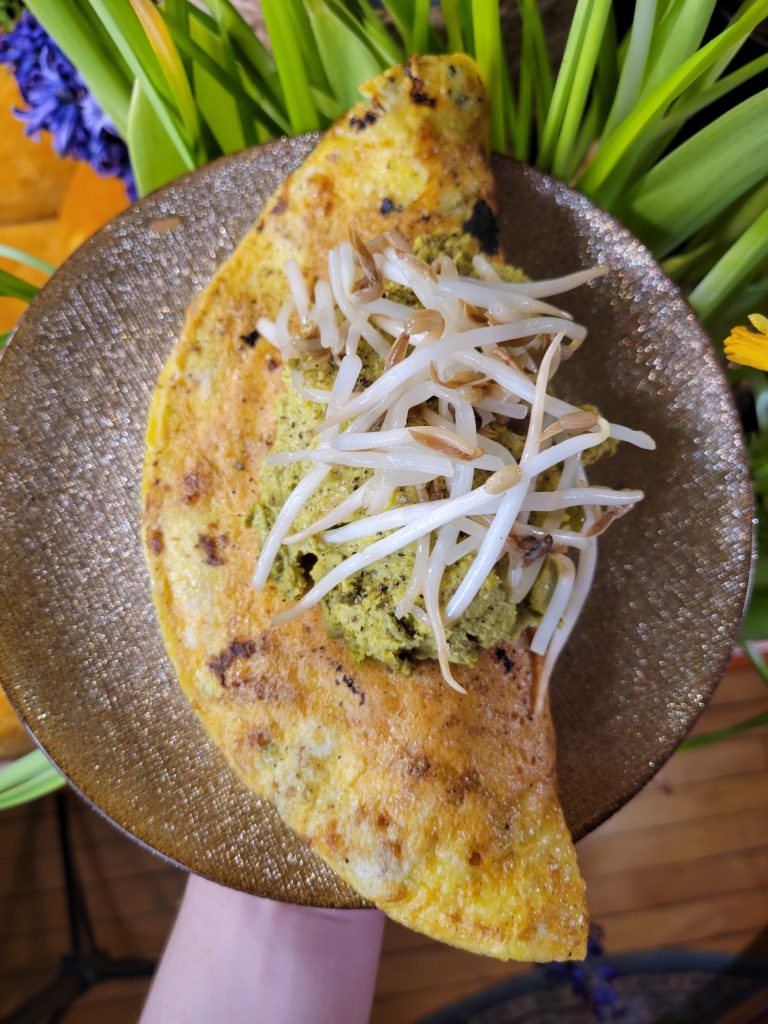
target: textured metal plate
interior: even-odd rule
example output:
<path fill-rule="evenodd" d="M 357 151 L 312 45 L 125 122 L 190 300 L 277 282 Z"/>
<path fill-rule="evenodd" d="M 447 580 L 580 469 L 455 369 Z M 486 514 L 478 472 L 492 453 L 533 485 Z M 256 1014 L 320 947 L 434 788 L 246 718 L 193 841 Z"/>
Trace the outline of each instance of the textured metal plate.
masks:
<path fill-rule="evenodd" d="M 310 152 L 316 136 L 270 144 L 223 160 L 181 179 L 126 211 L 75 252 L 26 313 L 0 366 L 0 677 L 28 726 L 75 786 L 116 823 L 164 856 L 222 883 L 273 898 L 320 905 L 360 906 L 360 900 L 283 825 L 269 806 L 243 789 L 206 736 L 173 677 L 154 617 L 139 540 L 139 494 L 146 415 L 155 380 L 182 324 L 186 305 L 247 230 L 276 186 Z M 574 835 L 582 835 L 629 799 L 675 749 L 717 684 L 738 629 L 750 575 L 752 501 L 742 440 L 727 384 L 710 345 L 689 309 L 643 247 L 609 217 L 568 188 L 512 161 L 496 161 L 503 237 L 508 257 L 534 276 L 550 276 L 601 261 L 612 269 L 599 283 L 568 295 L 568 308 L 591 329 L 588 342 L 557 379 L 567 396 L 597 402 L 605 414 L 652 433 L 660 445 L 655 455 L 626 448 L 599 468 L 609 483 L 644 487 L 648 499 L 601 541 L 600 569 L 584 617 L 559 666 L 553 687 L 562 801 Z"/>

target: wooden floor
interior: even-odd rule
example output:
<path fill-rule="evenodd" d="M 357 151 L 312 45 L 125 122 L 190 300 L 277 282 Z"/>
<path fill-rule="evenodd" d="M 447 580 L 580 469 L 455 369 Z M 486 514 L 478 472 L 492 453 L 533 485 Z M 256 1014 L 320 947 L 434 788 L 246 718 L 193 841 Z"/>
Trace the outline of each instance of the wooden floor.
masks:
<path fill-rule="evenodd" d="M 768 921 L 768 730 L 760 730 L 715 746 L 676 755 L 658 778 L 618 814 L 579 845 L 579 858 L 586 877 L 593 918 L 604 926 L 607 950 L 617 952 L 671 945 L 722 950 L 741 950 L 758 940 L 765 950 Z M 67 942 L 65 907 L 56 843 L 53 799 L 0 814 L 0 1016 L 50 977 Z M 115 955 L 159 955 L 183 890 L 184 876 L 134 844 L 70 796 L 75 844 L 99 941 Z M 375 1024 L 404 1024 L 433 1009 L 506 978 L 518 968 L 446 948 L 393 924 L 387 926 L 372 1020 Z M 136 1021 L 148 982 L 139 980 L 114 982 L 94 988 L 66 1017 L 67 1024 L 125 1024 Z M 723 727 L 766 708 L 766 690 L 749 668 L 730 669 L 696 731 Z"/>

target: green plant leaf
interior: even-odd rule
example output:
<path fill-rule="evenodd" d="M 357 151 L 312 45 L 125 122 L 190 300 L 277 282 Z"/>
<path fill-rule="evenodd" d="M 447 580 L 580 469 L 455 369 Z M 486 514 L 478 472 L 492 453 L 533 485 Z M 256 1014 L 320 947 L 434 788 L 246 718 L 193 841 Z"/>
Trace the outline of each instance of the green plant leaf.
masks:
<path fill-rule="evenodd" d="M 664 256 L 763 179 L 768 171 L 768 88 L 742 102 L 702 129 L 675 149 L 642 178 L 619 211 L 628 227 L 641 236 L 657 257 Z"/>
<path fill-rule="evenodd" d="M 572 168 L 573 154 L 580 126 L 588 98 L 590 86 L 602 47 L 602 42 L 611 9 L 611 0 L 596 0 L 591 5 L 590 14 L 579 55 L 572 74 L 563 116 L 555 146 L 552 164 L 552 171 L 556 176 L 567 179 Z"/>
<path fill-rule="evenodd" d="M 627 35 L 620 46 L 617 42 L 615 17 L 612 8 L 609 12 L 599 50 L 591 98 L 586 113 L 581 117 L 577 135 L 571 152 L 566 175 L 569 181 L 578 176 L 594 154 L 602 134 L 617 90 L 620 66 L 626 50 Z"/>
<path fill-rule="evenodd" d="M 517 0 L 522 24 L 523 46 L 528 38 L 528 51 L 521 63 L 521 91 L 523 72 L 529 64 L 528 72 L 532 82 L 538 136 L 541 137 L 553 94 L 553 77 L 544 29 L 538 9 L 536 0 Z M 521 99 L 518 108 L 518 122 L 526 117 Z"/>
<path fill-rule="evenodd" d="M 316 87 L 312 87 L 312 97 L 323 127 L 339 118 L 345 111 L 345 109 L 334 96 L 324 92 Z"/>
<path fill-rule="evenodd" d="M 389 13 L 395 28 L 400 36 L 406 50 L 409 54 L 413 52 L 411 46 L 411 34 L 412 26 L 411 22 L 413 5 L 413 0 L 383 0 L 383 6 Z"/>
<path fill-rule="evenodd" d="M 0 811 L 24 804 L 49 794 L 62 787 L 66 784 L 64 779 L 53 767 L 43 772 L 39 773 L 27 781 L 7 790 L 0 790 Z"/>
<path fill-rule="evenodd" d="M 505 94 L 504 76 L 508 82 L 506 62 L 501 32 L 499 4 L 498 0 L 474 0 L 472 7 L 475 56 L 488 92 L 491 106 L 491 142 L 494 150 L 501 153 L 506 152 Z"/>
<path fill-rule="evenodd" d="M 181 33 L 173 23 L 169 22 L 169 28 L 178 49 L 189 68 L 195 98 L 201 118 L 206 122 L 222 152 L 232 152 L 243 147 L 245 143 L 244 129 L 237 121 L 240 105 L 251 103 L 253 108 L 258 109 L 241 88 L 237 69 L 227 68 L 221 40 L 197 23 L 191 23 L 189 35 Z M 205 49 L 191 36 L 193 32 L 204 45 Z"/>
<path fill-rule="evenodd" d="M 372 8 L 368 0 L 358 0 L 358 5 L 362 12 L 362 20 L 366 39 L 370 47 L 379 57 L 383 68 L 390 67 L 403 61 L 404 55 L 402 47 L 397 44 L 388 31 L 377 11 Z"/>
<path fill-rule="evenodd" d="M 273 48 L 275 59 L 292 133 L 296 134 L 320 128 L 320 119 L 310 89 L 310 82 L 301 55 L 296 46 L 293 19 L 285 0 L 262 0 L 262 9 Z"/>
<path fill-rule="evenodd" d="M 172 102 L 185 128 L 186 136 L 194 149 L 198 150 L 198 159 L 201 163 L 207 158 L 201 147 L 201 129 L 197 109 L 190 84 L 185 71 L 184 65 L 167 26 L 158 9 L 151 0 L 130 0 L 131 5 L 153 51 L 165 80 Z"/>
<path fill-rule="evenodd" d="M 768 263 L 768 208 L 742 235 L 728 250 L 691 293 L 689 301 L 702 320 L 707 321 L 717 313 L 719 308 L 727 302 L 733 294 L 757 277 Z"/>
<path fill-rule="evenodd" d="M 380 17 L 365 6 L 360 6 L 359 0 L 322 0 L 332 13 L 336 15 L 352 34 L 363 44 L 368 47 L 376 61 L 377 73 L 382 72 L 403 60 L 404 52 L 387 33 Z M 358 10 L 362 10 L 362 17 L 358 15 Z"/>
<path fill-rule="evenodd" d="M 701 734 L 685 739 L 678 749 L 683 750 L 688 750 L 708 745 L 732 738 L 748 730 L 768 724 L 768 709 L 733 726 Z"/>
<path fill-rule="evenodd" d="M 658 138 L 666 139 L 669 133 L 678 131 L 687 121 L 709 105 L 720 100 L 732 91 L 758 75 L 768 70 L 768 52 L 749 62 L 701 91 L 690 91 L 684 94 L 672 107 L 657 127 Z"/>
<path fill-rule="evenodd" d="M 305 0 L 283 0 L 290 21 L 292 25 L 292 44 L 297 49 L 310 85 L 320 89 L 327 93 L 329 89 L 329 84 L 320 60 L 305 4 Z M 324 0 L 324 2 L 333 2 L 333 0 Z"/>
<path fill-rule="evenodd" d="M 746 37 L 768 14 L 768 0 L 757 0 L 746 13 L 689 58 L 643 99 L 608 138 L 604 140 L 596 156 L 578 182 L 580 189 L 597 201 L 609 206 L 611 196 L 621 189 L 624 180 L 620 174 L 613 180 L 617 166 L 636 142 L 677 97 L 709 68 L 738 39 Z M 612 190 L 605 187 L 610 182 Z"/>
<path fill-rule="evenodd" d="M 345 22 L 337 16 L 323 0 L 305 0 L 310 22 L 322 63 L 334 95 L 345 110 L 351 107 L 359 98 L 359 86 L 381 72 L 380 62 L 357 33 L 351 30 Z"/>
<path fill-rule="evenodd" d="M 144 196 L 179 176 L 188 170 L 186 163 L 169 139 L 164 126 L 159 120 L 155 107 L 147 99 L 140 81 L 135 80 L 129 113 L 127 141 L 139 196 Z"/>
<path fill-rule="evenodd" d="M 573 155 L 568 177 L 570 182 L 579 175 L 583 168 L 587 166 L 599 143 L 600 125 L 606 116 L 606 110 L 596 95 L 590 104 L 581 124 L 578 137 L 574 147 Z"/>
<path fill-rule="evenodd" d="M 164 0 L 161 5 L 167 26 L 175 30 L 174 39 L 179 35 L 188 37 L 190 33 L 189 4 L 188 0 Z M 185 72 L 191 82 L 192 79 L 192 66 L 185 53 L 180 50 L 180 55 L 184 64 Z"/>
<path fill-rule="evenodd" d="M 530 18 L 525 18 L 522 13 L 525 2 L 521 6 L 522 31 L 521 38 L 521 56 L 518 83 L 518 103 L 517 116 L 512 127 L 513 147 L 514 154 L 517 159 L 526 162 L 530 159 L 531 140 L 534 112 L 534 80 L 536 72 L 534 49 L 534 43 Z"/>
<path fill-rule="evenodd" d="M 441 0 L 441 8 L 446 29 L 447 35 L 447 52 L 452 53 L 459 53 L 464 52 L 465 48 L 463 39 L 460 14 L 458 0 Z"/>
<path fill-rule="evenodd" d="M 271 100 L 276 104 L 282 105 L 282 94 L 274 60 L 271 54 L 235 7 L 227 0 L 206 0 L 207 5 L 216 15 L 215 20 L 193 6 L 190 11 L 192 22 L 207 27 L 209 34 L 217 35 L 219 26 L 223 26 L 238 52 L 243 63 L 269 92 Z"/>
<path fill-rule="evenodd" d="M 98 21 L 90 10 L 83 11 L 78 4 L 62 4 L 60 0 L 30 0 L 25 4 L 69 59 L 78 69 L 88 87 L 112 121 L 121 137 L 125 138 L 130 100 L 131 80 L 124 62 L 116 46 L 101 33 Z"/>
<path fill-rule="evenodd" d="M 65 781 L 41 750 L 36 750 L 17 759 L 0 770 L 0 810 L 8 809 L 51 792 L 65 784 Z"/>
<path fill-rule="evenodd" d="M 692 275 L 698 279 L 717 261 L 717 244 L 715 239 L 709 238 L 704 242 L 696 246 L 688 245 L 683 251 L 669 257 L 660 264 L 664 273 L 680 284 L 691 280 Z"/>
<path fill-rule="evenodd" d="M 656 14 L 657 0 L 637 0 L 626 55 L 622 65 L 620 77 L 614 100 L 605 127 L 605 134 L 609 135 L 615 128 L 631 111 L 639 97 L 646 68 Z"/>
<path fill-rule="evenodd" d="M 581 60 L 590 20 L 597 0 L 577 0 L 563 56 L 554 86 L 552 98 L 543 127 L 537 161 L 537 166 L 544 170 L 549 170 L 552 165 L 562 123 L 575 77 Z M 593 69 L 597 54 L 595 49 L 594 54 L 585 56 Z"/>
<path fill-rule="evenodd" d="M 716 4 L 716 0 L 668 0 L 661 4 L 646 63 L 642 95 L 650 93 L 663 82 L 686 60 L 699 49 Z"/>
<path fill-rule="evenodd" d="M 170 106 L 173 100 L 167 81 L 148 39 L 132 7 L 123 0 L 88 0 L 93 10 L 112 37 L 136 80 L 140 81 L 145 99 L 151 106 L 171 145 L 176 149 L 186 168 L 190 170 L 205 159 L 200 150 L 202 140 L 186 138 L 180 126 L 179 113 Z M 132 90 L 131 101 L 132 106 L 134 94 Z"/>
<path fill-rule="evenodd" d="M 194 46 L 194 58 L 196 63 L 219 81 L 233 96 L 239 94 L 244 113 L 256 123 L 259 140 L 288 133 L 290 128 L 278 76 L 271 56 L 241 16 L 227 0 L 208 0 L 209 8 L 215 12 L 216 20 L 195 7 L 191 8 L 190 26 L 191 40 L 175 39 L 179 48 Z M 217 52 L 225 32 L 232 48 L 236 66 L 236 79 L 232 83 L 230 71 L 225 80 L 218 78 L 216 69 L 206 62 L 206 51 Z"/>
<path fill-rule="evenodd" d="M 707 317 L 706 326 L 711 338 L 726 338 L 732 326 L 747 322 L 748 315 L 756 311 L 768 309 L 768 274 L 763 273 L 762 281 L 759 274 L 757 280 L 731 293 L 715 313 Z M 758 412 L 759 419 L 767 425 L 764 429 L 768 430 L 768 404 L 762 403 L 762 411 Z M 765 638 L 765 624 L 768 620 L 767 615 L 762 620 L 759 634 L 752 634 L 752 638 Z M 768 517 L 764 529 L 766 542 L 761 549 L 768 553 Z M 757 596 L 753 591 L 752 603 L 753 605 Z M 739 368 L 742 375 L 745 368 Z M 746 630 L 747 616 L 744 628 Z"/>
<path fill-rule="evenodd" d="M 593 104 L 596 111 L 595 116 L 602 134 L 611 106 L 617 91 L 620 72 L 617 35 L 617 29 L 613 5 L 608 10 L 605 27 L 598 53 L 595 78 Z"/>
<path fill-rule="evenodd" d="M 768 664 L 752 642 L 746 641 L 743 645 L 744 651 L 750 662 L 759 675 L 763 683 L 768 687 Z"/>
<path fill-rule="evenodd" d="M 698 241 L 704 241 L 714 236 L 716 242 L 721 243 L 727 247 L 734 243 L 762 214 L 768 207 L 768 174 L 765 179 L 756 186 L 746 195 L 726 210 L 714 225 L 709 225 L 694 238 Z"/>
<path fill-rule="evenodd" d="M 3 244 L 0 244 L 0 257 L 22 263 L 39 270 L 50 275 L 54 273 L 56 269 L 53 265 L 19 248 Z"/>
<path fill-rule="evenodd" d="M 0 792 L 27 782 L 32 778 L 51 767 L 51 762 L 41 750 L 37 749 L 14 760 L 0 768 Z"/>
<path fill-rule="evenodd" d="M 474 25 L 473 13 L 472 8 L 473 4 L 473 0 L 457 0 L 458 4 L 460 23 L 467 53 L 472 56 L 475 54 Z"/>
<path fill-rule="evenodd" d="M 162 4 L 162 8 L 166 21 L 170 21 L 179 26 L 188 29 L 189 25 L 189 15 L 190 5 L 189 0 L 163 0 Z"/>
<path fill-rule="evenodd" d="M 30 302 L 39 293 L 39 288 L 14 274 L 1 268 L 0 270 L 0 296 L 5 297 L 18 299 L 25 302 Z"/>
<path fill-rule="evenodd" d="M 11 330 L 0 333 L 0 353 L 5 349 L 11 336 L 12 331 Z"/>
<path fill-rule="evenodd" d="M 281 122 L 274 120 L 273 115 L 284 117 L 281 111 L 276 111 L 270 99 L 262 93 L 258 101 L 253 98 L 254 84 L 253 78 L 243 79 L 243 72 L 238 65 L 233 72 L 224 67 L 207 52 L 221 54 L 219 37 L 204 24 L 193 19 L 191 23 L 191 37 L 177 36 L 175 28 L 171 28 L 177 48 L 190 59 L 197 101 L 201 112 L 210 126 L 223 152 L 233 152 L 243 147 L 243 132 L 239 126 L 233 126 L 229 119 L 238 106 L 242 108 L 243 116 L 258 127 L 263 126 L 266 138 L 280 135 L 288 131 L 287 121 Z M 217 97 L 222 104 L 226 103 L 230 114 L 222 119 L 224 124 L 210 124 L 209 117 L 217 123 Z M 207 79 L 201 83 L 199 96 L 197 87 L 198 77 L 204 73 Z M 214 89 L 214 83 L 219 87 L 218 94 Z"/>
<path fill-rule="evenodd" d="M 201 112 L 222 151 L 226 153 L 233 152 L 247 145 L 253 145 L 258 141 L 257 120 L 251 111 L 250 99 L 241 85 L 236 60 L 235 44 L 229 33 L 227 14 L 222 4 L 213 8 L 218 27 L 218 34 L 208 31 L 197 21 L 191 28 L 191 32 L 196 34 L 198 43 L 204 32 L 207 36 L 205 49 L 215 60 L 216 67 L 222 67 L 226 69 L 229 86 L 225 87 L 218 76 L 205 69 L 199 61 L 193 66 L 192 72 L 195 94 Z"/>
<path fill-rule="evenodd" d="M 691 92 L 709 88 L 719 78 L 735 57 L 746 42 L 748 37 L 741 37 L 736 39 L 733 45 L 727 48 L 691 88 Z M 749 11 L 755 0 L 745 0 L 732 16 L 729 23 L 732 24 Z"/>
<path fill-rule="evenodd" d="M 515 154 L 517 158 L 526 161 L 530 159 L 534 123 L 540 138 L 552 98 L 553 88 L 553 79 L 544 30 L 536 0 L 517 0 L 521 23 L 521 55 L 518 88 L 518 102 L 514 128 Z"/>
<path fill-rule="evenodd" d="M 414 0 L 413 7 L 413 22 L 411 34 L 411 52 L 418 54 L 423 54 L 427 52 L 430 26 L 429 22 L 431 5 L 429 0 Z"/>
<path fill-rule="evenodd" d="M 665 271 L 677 281 L 694 287 L 725 252 L 753 223 L 768 207 L 768 177 L 747 194 L 731 205 L 717 218 L 691 237 L 682 250 L 667 258 L 662 265 Z"/>
<path fill-rule="evenodd" d="M 503 138 L 503 148 L 498 151 L 507 154 L 510 150 L 509 140 L 513 139 L 515 132 L 519 130 L 517 127 L 519 118 L 511 81 L 506 65 L 502 63 L 500 78 L 501 78 L 502 104 L 504 129 Z"/>

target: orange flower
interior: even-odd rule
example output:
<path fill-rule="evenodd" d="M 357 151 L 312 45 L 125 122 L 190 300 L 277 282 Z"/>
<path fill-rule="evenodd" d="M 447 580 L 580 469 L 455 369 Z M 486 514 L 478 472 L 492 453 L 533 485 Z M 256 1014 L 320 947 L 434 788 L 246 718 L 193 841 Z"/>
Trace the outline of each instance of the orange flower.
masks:
<path fill-rule="evenodd" d="M 734 363 L 759 369 L 768 372 L 768 318 L 760 314 L 752 314 L 748 317 L 755 331 L 743 326 L 732 327 L 730 334 L 724 343 L 725 354 L 728 360 Z"/>

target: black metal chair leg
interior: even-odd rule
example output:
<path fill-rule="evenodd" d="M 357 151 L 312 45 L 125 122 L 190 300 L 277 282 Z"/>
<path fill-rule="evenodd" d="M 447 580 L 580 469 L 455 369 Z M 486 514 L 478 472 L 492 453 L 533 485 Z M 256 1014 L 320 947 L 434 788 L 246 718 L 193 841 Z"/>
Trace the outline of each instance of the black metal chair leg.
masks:
<path fill-rule="evenodd" d="M 53 1016 L 60 1019 L 78 997 L 86 991 L 87 985 L 75 975 L 64 975 L 60 974 L 55 980 L 31 997 L 2 1019 L 2 1024 L 36 1024 Z"/>
<path fill-rule="evenodd" d="M 114 959 L 109 957 L 106 970 L 102 980 L 108 980 L 127 977 L 150 977 L 154 974 L 157 964 L 155 960 L 139 957 Z"/>
<path fill-rule="evenodd" d="M 68 920 L 72 950 L 89 949 L 95 946 L 93 931 L 80 877 L 74 858 L 71 841 L 69 817 L 66 791 L 58 790 L 55 795 L 60 850 L 67 898 Z"/>
<path fill-rule="evenodd" d="M 152 976 L 156 965 L 154 960 L 138 957 L 115 958 L 96 945 L 84 891 L 72 849 L 66 791 L 60 791 L 55 794 L 60 850 L 64 876 L 71 944 L 71 949 L 62 956 L 58 973 L 55 979 L 0 1020 L 0 1024 L 39 1024 L 44 1021 L 54 1024 L 62 1020 L 76 999 L 98 982 L 119 978 Z"/>

